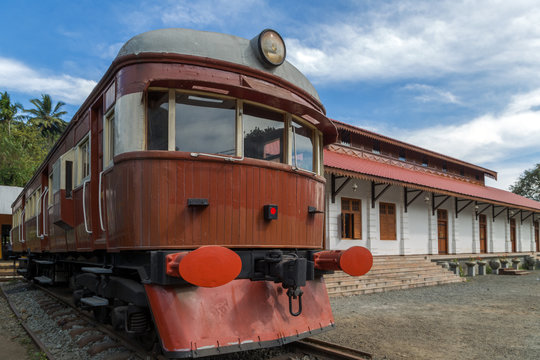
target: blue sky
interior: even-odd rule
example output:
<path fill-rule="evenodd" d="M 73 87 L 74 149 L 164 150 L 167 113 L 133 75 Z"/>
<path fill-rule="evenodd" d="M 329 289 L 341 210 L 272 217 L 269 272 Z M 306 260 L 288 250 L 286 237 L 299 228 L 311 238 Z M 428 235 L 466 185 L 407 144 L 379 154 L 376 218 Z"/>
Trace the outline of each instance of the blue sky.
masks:
<path fill-rule="evenodd" d="M 179 27 L 228 33 L 250 39 L 265 28 L 273 28 L 282 34 L 287 44 L 288 59 L 311 79 L 317 89 L 330 117 L 480 165 L 499 172 L 499 180 L 488 185 L 504 188 L 513 183 L 521 172 L 540 162 L 540 4 L 536 1 L 427 1 L 417 0 L 387 1 L 268 1 L 260 0 L 172 1 L 21 1 L 3 2 L 0 45 L 0 91 L 9 91 L 13 100 L 29 106 L 28 100 L 46 93 L 67 103 L 67 110 L 72 115 L 107 69 L 123 43 L 138 33 L 160 28 Z"/>

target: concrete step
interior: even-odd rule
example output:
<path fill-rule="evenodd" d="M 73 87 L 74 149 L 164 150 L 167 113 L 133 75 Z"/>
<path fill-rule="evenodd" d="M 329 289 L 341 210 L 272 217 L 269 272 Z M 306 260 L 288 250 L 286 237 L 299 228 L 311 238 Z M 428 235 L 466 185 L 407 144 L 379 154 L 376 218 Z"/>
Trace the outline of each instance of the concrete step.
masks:
<path fill-rule="evenodd" d="M 414 283 L 406 284 L 399 284 L 388 286 L 377 286 L 366 288 L 350 289 L 346 290 L 334 291 L 329 290 L 328 292 L 329 296 L 334 297 L 367 294 L 387 291 L 409 289 L 419 287 L 440 285 L 452 283 L 458 283 L 463 281 L 459 279 L 451 279 L 453 280 L 437 281 L 431 281 Z"/>
<path fill-rule="evenodd" d="M 330 296 L 344 296 L 411 288 L 415 287 L 436 285 L 448 283 L 460 282 L 465 280 L 425 258 L 422 256 L 416 256 L 412 257 L 375 257 L 373 267 L 368 274 L 360 277 L 352 277 L 342 272 L 337 272 L 325 276 L 326 285 Z"/>

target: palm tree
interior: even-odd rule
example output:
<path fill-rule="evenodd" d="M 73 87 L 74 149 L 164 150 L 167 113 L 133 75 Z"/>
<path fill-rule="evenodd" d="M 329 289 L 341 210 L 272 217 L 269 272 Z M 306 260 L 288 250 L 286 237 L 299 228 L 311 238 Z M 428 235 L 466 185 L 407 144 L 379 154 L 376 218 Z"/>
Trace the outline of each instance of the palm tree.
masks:
<path fill-rule="evenodd" d="M 6 92 L 0 94 L 0 123 L 7 123 L 8 129 L 8 134 L 11 135 L 11 124 L 13 121 L 17 121 L 21 119 L 23 115 L 17 115 L 18 111 L 24 109 L 20 103 L 16 103 L 12 104 L 9 94 Z"/>
<path fill-rule="evenodd" d="M 29 101 L 35 106 L 35 109 L 25 109 L 24 112 L 30 114 L 27 117 L 28 121 L 33 125 L 38 127 L 43 135 L 48 138 L 52 137 L 63 132 L 67 125 L 67 123 L 60 117 L 68 113 L 65 111 L 60 111 L 61 107 L 65 105 L 65 103 L 59 100 L 53 110 L 51 97 L 47 94 L 42 94 L 42 99 L 33 99 Z"/>

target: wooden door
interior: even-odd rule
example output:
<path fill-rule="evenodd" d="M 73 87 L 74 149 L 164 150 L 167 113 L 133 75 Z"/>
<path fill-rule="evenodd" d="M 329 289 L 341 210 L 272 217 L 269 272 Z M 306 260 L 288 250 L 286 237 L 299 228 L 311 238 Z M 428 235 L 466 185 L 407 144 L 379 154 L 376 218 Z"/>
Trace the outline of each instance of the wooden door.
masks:
<path fill-rule="evenodd" d="M 515 219 L 510 219 L 510 236 L 512 252 L 516 252 L 517 251 L 516 242 L 516 224 Z"/>
<path fill-rule="evenodd" d="M 396 231 L 396 223 L 395 204 L 391 203 L 380 203 L 380 240 L 397 240 Z"/>
<path fill-rule="evenodd" d="M 480 253 L 486 253 L 487 251 L 487 226 L 486 215 L 480 213 L 479 218 L 479 228 L 480 248 Z"/>
<path fill-rule="evenodd" d="M 447 210 L 441 209 L 437 209 L 438 227 L 438 254 L 448 254 L 448 217 Z"/>
<path fill-rule="evenodd" d="M 536 250 L 538 252 L 540 252 L 540 236 L 539 227 L 539 223 L 540 222 L 536 221 L 534 223 L 534 234 L 535 238 Z"/>

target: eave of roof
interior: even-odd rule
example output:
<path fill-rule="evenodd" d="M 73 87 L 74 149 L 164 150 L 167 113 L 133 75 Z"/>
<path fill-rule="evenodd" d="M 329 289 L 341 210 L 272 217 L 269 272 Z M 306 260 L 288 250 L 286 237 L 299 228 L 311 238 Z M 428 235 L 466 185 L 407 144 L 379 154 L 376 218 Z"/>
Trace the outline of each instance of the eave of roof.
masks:
<path fill-rule="evenodd" d="M 435 175 L 419 172 L 408 169 L 386 164 L 331 151 L 324 149 L 324 163 L 326 172 L 349 176 L 367 180 L 373 180 L 437 193 L 487 202 L 497 205 L 521 209 L 528 211 L 540 212 L 540 203 L 507 191 L 491 187 L 474 184 L 467 182 Z"/>
<path fill-rule="evenodd" d="M 338 128 L 344 129 L 352 132 L 361 135 L 384 142 L 428 155 L 473 169 L 480 171 L 496 180 L 497 178 L 497 172 L 489 169 L 485 168 L 442 154 L 426 149 L 395 139 L 364 129 L 332 119 L 330 120 L 335 123 Z"/>

